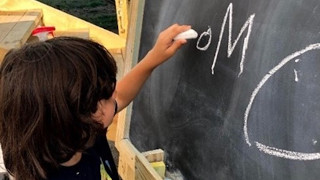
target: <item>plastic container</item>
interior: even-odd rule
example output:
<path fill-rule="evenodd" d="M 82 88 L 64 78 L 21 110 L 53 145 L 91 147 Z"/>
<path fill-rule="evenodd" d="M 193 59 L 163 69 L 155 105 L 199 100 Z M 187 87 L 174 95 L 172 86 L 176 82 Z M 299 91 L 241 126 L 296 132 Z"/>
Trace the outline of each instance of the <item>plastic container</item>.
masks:
<path fill-rule="evenodd" d="M 37 36 L 39 40 L 40 41 L 44 41 L 48 39 L 48 36 L 49 34 L 53 36 L 53 32 L 55 29 L 55 27 L 53 26 L 42 26 L 38 27 L 32 31 L 32 36 Z"/>

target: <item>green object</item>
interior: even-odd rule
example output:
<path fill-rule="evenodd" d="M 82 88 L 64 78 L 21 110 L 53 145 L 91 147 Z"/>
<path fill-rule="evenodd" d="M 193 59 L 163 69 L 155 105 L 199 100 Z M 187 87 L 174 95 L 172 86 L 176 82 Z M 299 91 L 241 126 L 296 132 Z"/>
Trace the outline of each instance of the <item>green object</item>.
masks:
<path fill-rule="evenodd" d="M 38 0 L 38 1 L 53 7 L 60 10 L 77 17 L 96 25 L 103 28 L 118 34 L 118 29 L 116 11 L 116 7 L 112 3 L 105 0 Z"/>

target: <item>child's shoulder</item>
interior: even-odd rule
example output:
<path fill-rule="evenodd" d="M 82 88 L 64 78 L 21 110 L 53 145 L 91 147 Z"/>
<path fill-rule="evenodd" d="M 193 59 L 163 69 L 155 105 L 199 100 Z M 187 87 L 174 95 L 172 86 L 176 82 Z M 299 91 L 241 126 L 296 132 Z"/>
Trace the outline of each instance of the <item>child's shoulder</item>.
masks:
<path fill-rule="evenodd" d="M 95 151 L 95 150 L 91 148 L 86 151 L 82 153 L 82 155 L 81 159 L 78 163 L 73 166 L 68 167 L 62 166 L 60 167 L 58 171 L 52 174 L 48 179 L 53 180 L 58 180 L 69 179 L 71 180 L 75 179 L 79 180 L 96 179 L 100 179 L 101 175 L 100 173 L 100 169 L 101 161 L 99 156 Z"/>

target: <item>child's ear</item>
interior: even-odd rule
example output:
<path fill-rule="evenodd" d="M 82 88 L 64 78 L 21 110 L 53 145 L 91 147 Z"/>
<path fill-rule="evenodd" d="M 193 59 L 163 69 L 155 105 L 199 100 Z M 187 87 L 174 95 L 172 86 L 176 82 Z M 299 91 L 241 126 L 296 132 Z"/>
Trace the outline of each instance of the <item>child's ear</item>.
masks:
<path fill-rule="evenodd" d="M 102 102 L 101 101 L 103 100 L 101 100 L 97 102 L 97 107 L 95 112 L 93 113 L 92 114 L 92 118 L 98 122 L 101 122 L 102 124 L 103 117 L 104 115 Z"/>

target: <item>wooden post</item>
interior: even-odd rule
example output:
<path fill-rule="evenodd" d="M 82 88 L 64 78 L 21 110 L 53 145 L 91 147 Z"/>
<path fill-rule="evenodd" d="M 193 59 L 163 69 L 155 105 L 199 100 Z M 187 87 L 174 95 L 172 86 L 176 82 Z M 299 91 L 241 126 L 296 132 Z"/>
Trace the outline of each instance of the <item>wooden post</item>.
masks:
<path fill-rule="evenodd" d="M 116 136 L 115 145 L 119 152 L 119 162 L 118 171 L 121 177 L 126 180 L 160 180 L 162 179 L 159 175 L 153 168 L 143 154 L 138 151 L 129 140 L 129 132 L 131 116 L 132 108 L 132 102 L 129 106 L 118 114 L 117 132 Z M 130 6 L 130 21 L 128 34 L 127 38 L 125 58 L 124 67 L 124 74 L 130 71 L 134 65 L 138 62 L 138 57 L 140 41 L 143 15 L 145 0 L 132 0 Z"/>
<path fill-rule="evenodd" d="M 144 4 L 144 0 L 132 0 L 130 6 L 130 21 L 128 35 L 126 43 L 126 51 L 124 55 L 124 74 L 127 74 L 138 61 L 138 57 L 140 41 L 142 25 L 143 14 Z M 117 131 L 116 140 L 115 142 L 119 141 L 123 139 L 128 139 L 129 137 L 129 132 L 131 113 L 132 105 L 131 103 L 128 107 L 118 114 L 118 118 L 120 119 L 118 123 Z"/>
<path fill-rule="evenodd" d="M 125 39 L 127 38 L 128 30 L 128 0 L 115 0 L 116 8 L 117 20 L 118 26 L 118 30 L 120 37 L 124 38 Z"/>

